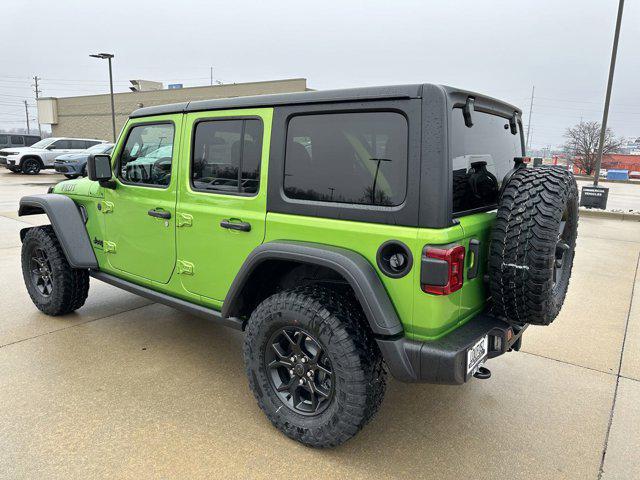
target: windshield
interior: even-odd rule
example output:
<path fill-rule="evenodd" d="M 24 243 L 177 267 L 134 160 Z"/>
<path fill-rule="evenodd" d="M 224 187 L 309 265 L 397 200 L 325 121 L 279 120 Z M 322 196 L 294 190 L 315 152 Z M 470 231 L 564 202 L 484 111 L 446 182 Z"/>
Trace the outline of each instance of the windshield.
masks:
<path fill-rule="evenodd" d="M 33 148 L 45 148 L 56 140 L 55 138 L 48 138 L 39 141 L 30 146 Z"/>
<path fill-rule="evenodd" d="M 495 207 L 503 177 L 514 167 L 514 158 L 523 156 L 520 127 L 518 122 L 515 134 L 511 132 L 509 119 L 495 115 L 477 111 L 473 112 L 473 127 L 465 126 L 462 108 L 454 108 L 452 114 L 452 125 L 450 139 L 450 150 L 453 173 L 453 213 L 472 210 Z"/>
<path fill-rule="evenodd" d="M 95 154 L 96 153 L 106 153 L 111 150 L 111 149 L 113 145 L 111 144 L 97 144 L 87 149 L 86 152 Z"/>

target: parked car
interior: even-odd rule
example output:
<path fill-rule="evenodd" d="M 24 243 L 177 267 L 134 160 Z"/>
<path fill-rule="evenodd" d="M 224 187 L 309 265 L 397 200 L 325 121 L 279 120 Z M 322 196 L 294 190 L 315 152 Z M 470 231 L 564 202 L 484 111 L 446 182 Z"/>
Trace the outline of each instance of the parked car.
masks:
<path fill-rule="evenodd" d="M 81 152 L 62 155 L 55 158 L 54 167 L 56 172 L 64 174 L 67 178 L 72 179 L 81 176 L 86 176 L 86 166 L 89 155 L 94 154 L 110 154 L 113 147 L 113 143 L 100 143 L 89 148 Z"/>
<path fill-rule="evenodd" d="M 39 135 L 21 134 L 0 133 L 0 149 L 9 148 L 16 148 L 21 147 L 30 146 L 42 139 Z"/>
<path fill-rule="evenodd" d="M 572 174 L 562 167 L 525 165 L 521 113 L 517 107 L 483 95 L 440 85 L 423 84 L 209 100 L 143 108 L 132 112 L 111 155 L 89 156 L 87 178 L 60 182 L 46 194 L 22 197 L 18 215 L 47 214 L 53 225 L 27 227 L 21 231 L 23 282 L 36 307 L 48 315 L 64 315 L 82 307 L 88 295 L 90 277 L 244 332 L 243 355 L 248 382 L 260 407 L 274 426 L 293 439 L 315 447 L 335 446 L 351 438 L 376 414 L 384 396 L 387 371 L 401 381 L 458 384 L 491 377 L 486 361 L 520 348 L 524 331 L 530 325 L 550 325 L 561 309 L 571 276 L 578 221 L 578 189 Z M 517 375 L 526 382 L 525 370 Z"/>
<path fill-rule="evenodd" d="M 54 162 L 55 158 L 63 154 L 81 152 L 96 144 L 105 143 L 105 141 L 93 139 L 63 138 L 53 137 L 41 140 L 28 147 L 6 149 L 0 150 L 0 164 L 10 170 L 16 173 L 33 174 L 37 174 L 43 169 L 49 169 L 54 168 Z"/>

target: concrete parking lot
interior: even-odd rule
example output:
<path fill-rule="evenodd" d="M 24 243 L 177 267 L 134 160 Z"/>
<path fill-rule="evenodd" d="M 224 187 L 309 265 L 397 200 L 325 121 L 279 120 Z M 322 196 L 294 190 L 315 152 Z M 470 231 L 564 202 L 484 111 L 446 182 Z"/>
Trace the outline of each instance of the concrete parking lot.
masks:
<path fill-rule="evenodd" d="M 16 216 L 18 197 L 43 191 L 62 177 L 47 173 L 31 178 L 0 170 L 0 291 L 2 295 L 0 333 L 0 477 L 9 479 L 130 478 L 439 478 L 640 479 L 640 289 L 638 271 L 640 252 L 640 223 L 590 217 L 581 219 L 575 266 L 568 297 L 561 315 L 551 327 L 531 327 L 524 336 L 523 352 L 509 354 L 488 363 L 494 375 L 489 381 L 474 380 L 461 387 L 402 384 L 391 379 L 385 401 L 377 417 L 353 440 L 334 450 L 312 450 L 289 440 L 273 428 L 258 407 L 248 387 L 241 358 L 242 334 L 142 299 L 92 279 L 88 303 L 75 314 L 57 318 L 46 317 L 32 306 L 21 277 L 19 229 L 47 219 Z"/>

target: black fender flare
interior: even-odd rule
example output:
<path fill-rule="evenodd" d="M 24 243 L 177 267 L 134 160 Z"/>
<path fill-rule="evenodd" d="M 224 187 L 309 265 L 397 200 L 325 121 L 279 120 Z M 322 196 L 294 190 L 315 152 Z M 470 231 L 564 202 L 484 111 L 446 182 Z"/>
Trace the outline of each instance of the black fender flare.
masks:
<path fill-rule="evenodd" d="M 74 201 L 69 197 L 58 194 L 28 195 L 21 198 L 18 212 L 19 216 L 42 214 L 47 215 L 71 267 L 79 269 L 98 268 L 98 263 L 88 235 L 83 217 Z M 20 231 L 21 241 L 29 228 L 28 228 Z"/>
<path fill-rule="evenodd" d="M 307 264 L 322 266 L 332 269 L 343 277 L 353 289 L 374 334 L 380 336 L 395 336 L 403 333 L 402 324 L 385 288 L 373 266 L 359 253 L 343 248 L 307 242 L 283 241 L 272 241 L 260 245 L 250 253 L 235 278 L 225 298 L 221 313 L 224 318 L 232 317 L 238 314 L 240 306 L 238 299 L 257 267 L 265 261 L 276 260 L 292 261 Z"/>

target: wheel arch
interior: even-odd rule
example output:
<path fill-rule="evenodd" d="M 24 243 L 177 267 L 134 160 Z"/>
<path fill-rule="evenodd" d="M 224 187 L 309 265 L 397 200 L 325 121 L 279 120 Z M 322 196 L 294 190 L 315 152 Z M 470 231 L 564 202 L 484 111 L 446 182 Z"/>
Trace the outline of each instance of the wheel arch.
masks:
<path fill-rule="evenodd" d="M 19 216 L 43 214 L 47 215 L 69 263 L 72 267 L 77 269 L 98 268 L 98 263 L 89 238 L 82 215 L 72 198 L 58 194 L 29 195 L 21 198 L 18 212 Z M 23 241 L 27 231 L 32 227 L 20 230 L 20 237 Z"/>
<path fill-rule="evenodd" d="M 272 273 L 270 280 L 291 272 L 293 268 L 303 266 L 318 267 L 325 271 L 330 271 L 351 287 L 374 334 L 380 336 L 392 336 L 401 334 L 403 330 L 402 324 L 385 288 L 373 266 L 360 254 L 343 248 L 306 242 L 275 241 L 263 244 L 254 249 L 247 258 L 234 280 L 223 303 L 222 316 L 226 318 L 248 315 L 254 305 L 255 289 L 254 283 L 261 278 L 265 271 Z"/>
<path fill-rule="evenodd" d="M 44 163 L 41 158 L 37 155 L 33 154 L 27 154 L 20 158 L 20 168 L 22 168 L 23 163 L 27 160 L 33 159 L 38 161 L 40 165 L 41 169 L 42 168 L 44 167 Z"/>

